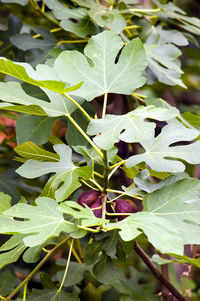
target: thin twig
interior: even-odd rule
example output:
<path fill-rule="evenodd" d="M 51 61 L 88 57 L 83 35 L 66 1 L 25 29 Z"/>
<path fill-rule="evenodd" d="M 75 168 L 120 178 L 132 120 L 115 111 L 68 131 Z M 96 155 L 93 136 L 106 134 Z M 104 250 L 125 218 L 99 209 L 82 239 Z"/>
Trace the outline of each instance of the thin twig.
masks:
<path fill-rule="evenodd" d="M 144 251 L 137 242 L 134 242 L 134 249 L 139 256 L 147 266 L 150 270 L 156 279 L 171 292 L 173 296 L 177 298 L 177 300 L 182 301 L 186 301 L 186 300 L 174 286 L 166 279 L 164 277 L 160 272 L 155 265 Z"/>

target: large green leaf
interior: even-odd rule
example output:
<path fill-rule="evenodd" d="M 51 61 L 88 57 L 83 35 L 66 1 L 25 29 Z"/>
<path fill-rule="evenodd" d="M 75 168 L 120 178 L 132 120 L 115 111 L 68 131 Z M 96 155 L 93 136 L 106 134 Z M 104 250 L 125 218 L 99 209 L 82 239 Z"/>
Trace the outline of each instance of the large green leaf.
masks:
<path fill-rule="evenodd" d="M 76 167 L 72 162 L 72 151 L 70 147 L 63 144 L 58 144 L 53 146 L 54 149 L 60 157 L 59 162 L 45 162 L 33 160 L 31 159 L 27 161 L 20 167 L 15 171 L 21 175 L 21 176 L 32 179 L 49 173 L 56 173 L 47 183 L 42 193 L 42 195 L 51 197 L 55 197 L 57 201 L 61 201 L 65 199 L 76 189 L 81 186 L 78 178 L 89 179 L 92 174 L 92 167 L 90 166 Z"/>
<path fill-rule="evenodd" d="M 175 117 L 179 114 L 177 109 L 171 107 L 169 109 L 152 106 L 148 106 L 146 107 L 142 106 L 124 115 L 106 115 L 105 118 L 97 120 L 92 120 L 88 127 L 88 134 L 92 135 L 101 134 L 94 138 L 95 143 L 99 146 L 104 149 L 108 149 L 112 148 L 114 144 L 120 140 L 127 142 L 141 142 L 146 140 L 154 136 L 154 129 L 157 124 L 144 121 L 147 118 L 156 119 L 162 121 L 171 119 Z"/>
<path fill-rule="evenodd" d="M 16 124 L 16 129 L 17 143 L 20 144 L 25 143 L 23 142 L 31 141 L 37 145 L 41 145 L 47 142 L 48 140 L 48 136 L 52 136 L 52 126 L 54 123 L 56 119 L 55 118 L 51 118 L 47 116 L 43 117 L 44 116 L 33 116 L 21 115 L 23 116 L 19 116 L 19 117 Z"/>
<path fill-rule="evenodd" d="M 158 190 L 149 195 L 144 205 L 144 212 L 135 213 L 122 221 L 112 224 L 107 225 L 107 229 L 113 229 L 117 228 L 121 230 L 119 233 L 123 240 L 127 241 L 136 238 L 143 231 L 155 248 L 159 250 L 163 253 L 172 253 L 182 255 L 183 253 L 183 246 L 186 244 L 199 244 L 200 242 L 199 213 L 200 215 L 200 180 L 190 178 L 189 179 L 185 179 Z"/>
<path fill-rule="evenodd" d="M 200 180 L 191 178 L 187 178 L 167 186 L 159 190 L 154 192 L 148 196 L 145 206 L 147 210 L 151 212 L 153 216 L 160 217 L 165 219 L 172 223 L 174 229 L 177 229 L 181 238 L 183 239 L 183 244 L 199 244 L 200 242 L 199 213 L 200 215 Z"/>
<path fill-rule="evenodd" d="M 120 50 L 123 46 L 123 42 L 119 36 L 110 31 L 105 31 L 91 38 L 84 50 L 85 56 L 77 51 L 63 51 L 56 59 L 54 67 L 61 78 L 65 81 L 71 84 L 76 84 L 81 81 L 85 82 L 78 91 L 74 91 L 72 95 L 78 95 L 90 100 L 105 93 L 131 94 L 135 89 L 141 87 L 145 82 L 145 78 L 141 75 L 146 66 L 146 57 L 142 42 L 138 39 L 134 39 L 131 41 L 123 48 L 118 61 L 115 65 L 115 60 Z"/>
<path fill-rule="evenodd" d="M 29 205 L 25 204 L 18 204 L 13 206 L 9 209 L 3 212 L 3 214 L 0 218 L 0 233 L 12 233 L 27 234 L 23 240 L 25 245 L 33 247 L 41 244 L 51 237 L 56 237 L 62 232 L 69 233 L 78 229 L 74 224 L 70 222 L 65 220 L 62 213 L 57 209 L 57 202 L 49 198 L 41 197 L 36 200 L 36 206 Z M 14 216 L 15 218 L 26 219 L 24 220 L 13 220 Z"/>
<path fill-rule="evenodd" d="M 190 141 L 194 139 L 199 135 L 199 131 L 189 129 L 179 124 L 172 124 L 174 123 L 167 125 L 162 129 L 162 131 L 156 138 L 152 137 L 145 141 L 140 142 L 145 150 L 146 151 L 142 154 L 131 156 L 127 161 L 127 167 L 130 167 L 136 165 L 141 162 L 145 162 L 152 169 L 157 171 L 166 172 L 183 172 L 185 168 L 184 164 L 176 159 L 181 159 L 186 161 L 191 164 L 200 164 L 200 141 L 195 142 L 188 145 L 178 146 L 171 146 L 172 144 L 177 143 L 181 141 Z"/>
<path fill-rule="evenodd" d="M 162 46 L 157 45 L 153 45 L 145 44 L 145 48 L 148 62 L 148 66 L 156 77 L 157 77 L 159 81 L 164 83 L 168 85 L 179 85 L 183 87 L 186 87 L 180 78 L 180 77 L 183 72 L 180 67 L 180 61 L 176 58 L 181 55 L 181 51 L 175 46 L 171 44 L 161 45 Z"/>

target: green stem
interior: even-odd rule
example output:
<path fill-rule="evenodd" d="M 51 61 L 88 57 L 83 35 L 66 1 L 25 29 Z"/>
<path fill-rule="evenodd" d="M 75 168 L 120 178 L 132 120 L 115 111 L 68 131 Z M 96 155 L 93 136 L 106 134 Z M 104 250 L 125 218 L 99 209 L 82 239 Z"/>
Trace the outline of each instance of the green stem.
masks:
<path fill-rule="evenodd" d="M 77 101 L 70 96 L 66 94 L 63 94 L 66 98 L 70 100 L 71 102 L 77 106 L 77 108 L 81 109 L 80 110 L 84 115 L 91 123 L 92 119 L 89 115 Z"/>
<path fill-rule="evenodd" d="M 130 196 L 140 200 L 143 200 L 143 198 L 135 195 L 131 194 L 121 191 L 110 189 L 106 188 L 108 189 L 105 191 L 115 193 L 117 194 Z"/>
<path fill-rule="evenodd" d="M 127 160 L 123 160 L 109 167 L 110 171 L 111 170 L 118 166 L 123 165 L 127 162 Z"/>
<path fill-rule="evenodd" d="M 95 171 L 92 173 L 102 179 L 104 179 L 104 176 Z"/>
<path fill-rule="evenodd" d="M 66 116 L 72 123 L 83 136 L 90 144 L 92 146 L 102 159 L 103 159 L 103 154 L 100 150 L 95 144 L 88 136 L 80 127 L 76 122 L 70 115 L 66 114 Z"/>
<path fill-rule="evenodd" d="M 129 9 L 121 12 L 126 12 L 126 14 L 128 10 L 129 11 L 139 13 L 150 13 L 159 12 L 162 10 L 160 8 L 154 9 L 143 9 L 131 8 Z"/>
<path fill-rule="evenodd" d="M 102 114 L 102 118 L 104 118 L 106 113 L 107 103 L 108 93 L 105 93 L 104 96 L 104 100 Z"/>
<path fill-rule="evenodd" d="M 74 241 L 74 239 L 72 239 L 70 246 L 68 257 L 66 266 L 62 281 L 58 290 L 56 291 L 59 293 L 61 291 L 64 284 L 64 282 L 66 278 L 68 270 L 71 257 L 72 250 Z"/>
<path fill-rule="evenodd" d="M 57 46 L 60 46 L 61 44 L 65 44 L 80 43 L 86 43 L 89 41 L 87 40 L 61 40 L 63 41 L 59 41 L 57 44 Z"/>
<path fill-rule="evenodd" d="M 106 110 L 108 97 L 108 93 L 105 93 L 104 96 L 103 107 L 102 114 L 102 118 L 104 118 L 106 114 Z"/>
<path fill-rule="evenodd" d="M 91 179 L 89 180 L 101 191 L 103 191 L 103 189 L 95 180 Z"/>
<path fill-rule="evenodd" d="M 106 212 L 107 196 L 108 181 L 109 165 L 108 167 L 107 152 L 105 151 L 103 151 L 104 157 L 103 155 L 104 171 L 104 184 L 102 194 L 102 219 L 105 219 L 106 217 Z"/>
<path fill-rule="evenodd" d="M 85 181 L 82 179 L 78 180 L 83 184 L 94 190 L 98 191 L 99 189 L 96 188 L 89 184 Z"/>
<path fill-rule="evenodd" d="M 14 296 L 15 296 L 18 291 L 27 283 L 30 281 L 30 280 L 35 274 L 43 265 L 57 250 L 59 248 L 69 239 L 69 235 L 51 250 L 48 253 L 40 262 L 32 271 L 15 289 L 11 292 L 7 298 L 3 299 L 4 300 L 8 301 L 9 300 Z"/>
<path fill-rule="evenodd" d="M 27 291 L 28 281 L 24 286 L 23 299 L 23 301 L 26 301 L 26 297 Z"/>

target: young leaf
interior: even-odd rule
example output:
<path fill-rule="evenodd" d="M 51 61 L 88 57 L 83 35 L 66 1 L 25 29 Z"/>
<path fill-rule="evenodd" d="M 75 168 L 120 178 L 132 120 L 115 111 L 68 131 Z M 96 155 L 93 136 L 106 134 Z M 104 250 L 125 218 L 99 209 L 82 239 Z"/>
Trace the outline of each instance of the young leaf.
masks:
<path fill-rule="evenodd" d="M 57 202 L 49 198 L 41 197 L 35 200 L 37 206 L 33 206 L 25 204 L 18 204 L 5 211 L 0 219 L 0 233 L 16 233 L 27 234 L 23 240 L 25 245 L 33 247 L 41 244 L 51 237 L 56 237 L 62 232 L 69 233 L 74 231 L 78 228 L 74 224 L 64 219 L 62 214 L 57 208 Z M 23 218 L 26 220 L 16 220 L 12 219 L 13 217 L 22 219 Z"/>
<path fill-rule="evenodd" d="M 77 51 L 63 51 L 56 59 L 54 67 L 60 77 L 65 81 L 71 84 L 77 83 L 84 80 L 84 84 L 80 87 L 79 91 L 74 91 L 73 95 L 78 95 L 90 100 L 105 93 L 131 94 L 135 89 L 140 87 L 145 83 L 145 79 L 142 74 L 146 66 L 146 57 L 142 42 L 138 39 L 134 39 L 127 44 L 123 49 L 119 57 L 119 61 L 115 64 L 115 60 L 120 50 L 123 46 L 123 43 L 119 36 L 110 31 L 105 31 L 91 38 L 84 50 L 85 56 Z"/>
<path fill-rule="evenodd" d="M 55 197 L 58 202 L 62 201 L 68 197 L 74 190 L 81 186 L 78 178 L 89 179 L 92 174 L 92 167 L 90 166 L 76 167 L 72 162 L 72 151 L 70 147 L 63 144 L 53 145 L 54 149 L 60 157 L 59 162 L 44 162 L 33 160 L 31 159 L 27 161 L 20 167 L 15 171 L 19 174 L 24 177 L 32 179 L 49 173 L 56 173 L 47 183 L 43 191 L 42 195 L 44 196 Z"/>
<path fill-rule="evenodd" d="M 92 120 L 88 127 L 88 134 L 92 135 L 101 134 L 94 138 L 95 143 L 102 148 L 106 150 L 111 149 L 115 143 L 121 140 L 127 142 L 141 142 L 146 140 L 154 136 L 154 129 L 156 125 L 155 123 L 145 121 L 146 118 L 156 119 L 162 121 L 171 119 L 177 116 L 179 113 L 176 108 L 168 108 L 170 109 L 152 106 L 143 107 L 145 106 L 141 106 L 136 109 L 124 115 L 106 115 L 104 119 Z"/>
<path fill-rule="evenodd" d="M 171 144 L 176 143 L 182 141 L 190 141 L 194 139 L 199 135 L 199 131 L 189 129 L 181 125 L 177 124 L 169 124 L 163 128 L 161 133 L 156 138 L 152 138 L 145 141 L 140 142 L 144 149 L 145 149 L 145 153 L 133 156 L 130 157 L 127 161 L 127 167 L 133 166 L 141 162 L 145 162 L 149 165 L 151 169 L 158 171 L 165 172 L 183 172 L 185 168 L 184 164 L 179 161 L 173 159 L 182 159 L 192 164 L 196 164 L 200 163 L 200 141 L 198 141 L 188 145 L 178 146 L 170 146 Z"/>
<path fill-rule="evenodd" d="M 60 155 L 44 150 L 44 149 L 37 146 L 34 143 L 30 142 L 26 142 L 21 145 L 17 145 L 19 146 L 15 147 L 15 151 L 18 155 L 22 156 L 25 160 L 32 159 L 40 161 L 57 162 L 59 162 L 60 157 L 58 156 Z"/>

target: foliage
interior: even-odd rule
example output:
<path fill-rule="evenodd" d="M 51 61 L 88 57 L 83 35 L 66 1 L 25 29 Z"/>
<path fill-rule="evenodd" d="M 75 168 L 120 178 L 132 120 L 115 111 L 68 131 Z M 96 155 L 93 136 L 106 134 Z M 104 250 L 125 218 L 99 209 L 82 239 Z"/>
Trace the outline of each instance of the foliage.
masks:
<path fill-rule="evenodd" d="M 200 106 L 177 104 L 176 100 L 187 92 L 187 88 L 199 88 L 199 55 L 195 55 L 200 33 L 200 20 L 190 16 L 174 2 L 153 0 L 149 8 L 146 1 L 78 0 L 69 1 L 3 0 L 2 11 L 9 18 L 8 23 L 2 14 L 0 32 L 0 69 L 2 81 L 0 87 L 1 132 L 0 219 L 0 233 L 3 241 L 0 247 L 0 277 L 1 281 L 0 296 L 1 300 L 143 300 L 157 300 L 166 297 L 166 291 L 161 286 L 157 287 L 151 274 L 146 271 L 144 265 L 136 263 L 133 248 L 153 274 L 178 300 L 186 300 L 183 296 L 190 296 L 194 301 L 199 295 L 194 282 L 190 279 L 192 266 L 199 269 L 200 265 L 196 246 L 200 244 L 199 218 L 200 214 L 200 183 L 196 171 L 200 162 Z M 178 284 L 173 271 L 166 275 L 166 283 L 153 261 L 158 265 L 188 264 L 189 268 L 185 285 Z M 13 276 L 21 259 L 26 263 L 37 263 L 28 276 L 21 275 Z M 36 286 L 34 276 L 51 256 L 50 268 L 40 273 L 40 286 Z M 195 254 L 184 252 L 190 244 Z M 188 66 L 191 62 L 196 67 L 191 70 Z M 62 257 L 67 248 L 67 260 Z M 183 63 L 180 58 L 184 52 Z"/>

